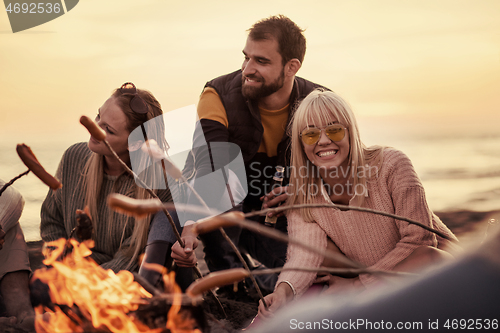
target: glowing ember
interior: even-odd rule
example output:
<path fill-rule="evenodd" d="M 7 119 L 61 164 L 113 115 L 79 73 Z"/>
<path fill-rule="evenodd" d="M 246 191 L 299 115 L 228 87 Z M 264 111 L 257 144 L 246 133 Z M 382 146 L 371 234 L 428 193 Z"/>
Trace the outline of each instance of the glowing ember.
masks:
<path fill-rule="evenodd" d="M 49 286 L 51 302 L 55 305 L 52 310 L 47 306 L 40 305 L 35 308 L 37 319 L 35 324 L 37 332 L 87 332 L 91 331 L 106 332 L 161 332 L 166 329 L 151 329 L 130 313 L 138 309 L 139 305 L 143 303 L 153 296 L 134 280 L 133 274 L 128 271 L 121 271 L 117 274 L 110 270 L 104 270 L 88 257 L 91 253 L 90 249 L 93 245 L 93 241 L 89 240 L 81 243 L 71 239 L 72 252 L 67 255 L 61 260 L 61 255 L 64 251 L 66 240 L 60 239 L 47 245 L 56 249 L 46 254 L 47 258 L 43 263 L 53 267 L 36 270 L 32 279 L 38 279 Z M 193 321 L 179 314 L 181 306 L 182 296 L 180 289 L 174 282 L 174 274 L 164 275 L 165 284 L 168 288 L 169 292 L 174 294 L 174 301 L 168 313 L 166 328 L 173 332 L 200 332 L 193 329 Z"/>

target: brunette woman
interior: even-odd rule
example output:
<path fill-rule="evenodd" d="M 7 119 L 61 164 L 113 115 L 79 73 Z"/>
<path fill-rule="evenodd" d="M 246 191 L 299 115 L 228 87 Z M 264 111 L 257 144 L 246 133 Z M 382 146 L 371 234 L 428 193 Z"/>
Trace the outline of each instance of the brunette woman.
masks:
<path fill-rule="evenodd" d="M 58 168 L 56 176 L 64 186 L 56 191 L 50 190 L 42 206 L 41 213 L 41 237 L 46 242 L 68 237 L 77 224 L 75 211 L 89 205 L 94 231 L 93 236 L 95 243 L 91 256 L 101 267 L 111 269 L 116 272 L 124 269 L 133 270 L 137 268 L 139 255 L 144 251 L 152 216 L 138 219 L 114 212 L 106 204 L 106 197 L 112 193 L 118 193 L 139 199 L 150 197 L 144 188 L 137 185 L 133 177 L 128 174 L 104 143 L 90 136 L 89 143 L 78 143 L 70 147 L 64 154 Z M 149 121 L 163 114 L 160 104 L 150 92 L 136 88 L 133 83 L 125 83 L 111 95 L 98 110 L 95 121 L 106 131 L 106 139 L 117 154 L 125 163 L 137 170 L 140 176 L 149 186 L 155 190 L 162 201 L 171 201 L 171 195 L 164 182 L 161 187 L 162 172 L 160 166 L 152 161 L 149 156 L 140 149 L 146 139 L 155 139 L 163 150 L 168 146 L 165 139 L 163 121 Z"/>

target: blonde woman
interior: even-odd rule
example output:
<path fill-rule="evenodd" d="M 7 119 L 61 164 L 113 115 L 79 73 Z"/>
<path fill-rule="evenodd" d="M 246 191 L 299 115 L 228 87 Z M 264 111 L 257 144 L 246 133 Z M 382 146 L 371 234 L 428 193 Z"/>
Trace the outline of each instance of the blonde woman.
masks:
<path fill-rule="evenodd" d="M 302 101 L 295 113 L 291 128 L 291 173 L 288 204 L 332 203 L 370 208 L 414 219 L 443 232 L 449 236 L 455 238 L 451 232 L 428 207 L 423 187 L 408 157 L 396 149 L 378 146 L 367 147 L 361 142 L 357 124 L 350 106 L 334 92 L 315 90 Z M 439 249 L 450 242 L 430 232 L 409 223 L 383 216 L 348 210 L 344 211 L 330 208 L 306 208 L 287 212 L 289 236 L 298 238 L 316 247 L 335 250 L 352 261 L 380 270 L 408 270 L 447 257 L 448 253 Z M 318 278 L 317 274 L 300 271 L 284 271 L 280 275 L 274 292 L 265 298 L 269 311 L 260 303 L 259 314 L 263 317 L 268 317 L 290 300 L 303 294 Z M 286 267 L 302 267 L 317 268 L 321 266 L 339 266 L 335 263 L 326 261 L 322 256 L 309 252 L 291 244 L 288 248 Z M 323 277 L 322 281 L 328 285 L 328 292 L 351 288 L 365 288 L 375 283 L 377 279 L 371 275 L 360 275 L 353 278 Z"/>
<path fill-rule="evenodd" d="M 42 206 L 41 213 L 41 237 L 46 242 L 68 237 L 77 224 L 75 211 L 89 205 L 94 230 L 93 237 L 95 244 L 91 257 L 104 268 L 111 269 L 116 272 L 124 269 L 133 270 L 137 268 L 139 254 L 143 251 L 146 244 L 151 217 L 147 217 L 140 220 L 113 212 L 106 204 L 106 197 L 111 193 L 118 193 L 137 198 L 150 198 L 144 188 L 137 186 L 133 177 L 128 174 L 104 143 L 90 137 L 88 143 L 78 143 L 70 147 L 64 154 L 58 168 L 56 176 L 64 186 L 57 191 L 50 190 Z M 130 166 L 134 163 L 134 170 L 141 170 L 140 177 L 153 189 L 164 188 L 157 191 L 161 201 L 171 201 L 171 195 L 165 185 L 161 186 L 157 183 L 163 179 L 160 166 L 152 162 L 147 154 L 143 153 L 140 149 L 146 137 L 157 141 L 162 149 L 166 149 L 167 145 L 164 134 L 164 125 L 162 121 L 147 122 L 163 114 L 160 104 L 150 92 L 136 88 L 132 83 L 125 83 L 111 95 L 98 110 L 96 118 L 98 125 L 106 131 L 108 142 L 122 160 Z"/>

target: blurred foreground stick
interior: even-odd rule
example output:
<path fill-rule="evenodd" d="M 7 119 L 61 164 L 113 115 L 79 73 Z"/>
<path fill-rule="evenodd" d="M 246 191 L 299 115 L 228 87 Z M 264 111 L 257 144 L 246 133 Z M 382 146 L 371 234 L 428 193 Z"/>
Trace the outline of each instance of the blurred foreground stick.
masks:
<path fill-rule="evenodd" d="M 0 197 L 6 189 L 10 186 L 18 179 L 26 175 L 30 172 L 29 168 L 28 170 L 11 179 L 11 180 L 3 185 L 1 189 L 0 187 Z"/>

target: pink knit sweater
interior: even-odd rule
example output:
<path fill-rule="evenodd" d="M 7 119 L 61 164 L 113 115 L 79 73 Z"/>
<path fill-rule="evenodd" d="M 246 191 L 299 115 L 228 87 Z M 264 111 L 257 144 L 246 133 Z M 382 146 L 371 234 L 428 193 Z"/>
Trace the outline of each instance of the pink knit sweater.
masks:
<path fill-rule="evenodd" d="M 390 270 L 409 255 L 418 247 L 424 245 L 439 247 L 448 241 L 428 231 L 403 221 L 369 213 L 353 211 L 341 211 L 335 208 L 315 208 L 312 213 L 315 221 L 310 223 L 304 221 L 297 210 L 287 213 L 289 236 L 300 239 L 320 249 L 326 249 L 328 236 L 348 258 L 375 269 Z M 427 204 L 423 187 L 408 157 L 400 151 L 387 147 L 383 153 L 383 162 L 377 176 L 370 179 L 367 186 L 368 194 L 362 206 L 406 217 L 428 225 L 453 237 L 452 233 L 437 216 L 432 213 Z M 325 257 L 305 250 L 291 243 L 288 248 L 286 267 L 319 267 Z M 316 274 L 300 271 L 285 271 L 280 274 L 276 286 L 285 281 L 291 284 L 298 295 L 304 293 L 316 279 Z M 371 275 L 360 275 L 360 282 L 365 285 L 375 281 L 375 277 Z M 315 203 L 329 203 L 320 193 L 315 199 Z"/>

